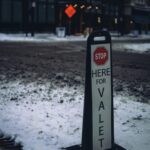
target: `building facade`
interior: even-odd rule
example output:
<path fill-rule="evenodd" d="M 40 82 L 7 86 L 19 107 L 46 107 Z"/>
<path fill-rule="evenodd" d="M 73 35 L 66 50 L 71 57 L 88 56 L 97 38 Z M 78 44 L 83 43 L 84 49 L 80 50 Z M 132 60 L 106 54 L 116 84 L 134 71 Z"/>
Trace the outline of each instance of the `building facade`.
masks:
<path fill-rule="evenodd" d="M 71 34 L 78 33 L 82 33 L 87 27 L 97 29 L 107 28 L 109 30 L 114 30 L 118 31 L 122 33 L 127 33 L 134 29 L 142 30 L 144 29 L 149 30 L 150 26 L 150 7 L 148 7 L 149 0 L 114 0 L 110 1 L 104 0 L 0 0 L 0 32 L 16 32 L 20 31 L 27 32 L 35 31 L 40 32 L 55 32 L 55 28 L 61 26 L 66 27 L 66 31 Z M 71 4 L 76 11 L 76 13 L 70 18 L 66 15 L 65 10 Z"/>
<path fill-rule="evenodd" d="M 53 0 L 0 0 L 0 31 L 6 31 L 4 32 L 15 31 L 20 31 L 33 30 L 33 27 L 35 31 L 42 31 L 47 30 L 52 31 L 55 25 L 55 1 Z"/>
<path fill-rule="evenodd" d="M 133 22 L 133 28 L 137 29 L 137 31 L 138 29 L 140 33 L 144 30 L 145 32 L 149 32 L 147 31 L 150 30 L 150 0 L 133 0 L 135 1 L 131 1 L 131 10 L 132 10 L 131 14 Z"/>

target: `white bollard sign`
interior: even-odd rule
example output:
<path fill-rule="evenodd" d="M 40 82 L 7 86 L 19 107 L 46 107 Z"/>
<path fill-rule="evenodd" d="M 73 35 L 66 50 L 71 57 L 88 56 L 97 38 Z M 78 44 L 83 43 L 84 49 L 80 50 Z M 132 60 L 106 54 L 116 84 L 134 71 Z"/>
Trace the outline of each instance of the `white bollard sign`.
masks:
<path fill-rule="evenodd" d="M 85 88 L 84 101 L 83 122 L 82 139 L 82 143 L 81 145 L 77 145 L 70 147 L 65 150 L 127 150 L 114 142 L 114 120 L 113 103 L 113 99 L 112 76 L 112 54 L 111 41 L 111 37 L 108 31 L 97 31 L 90 34 L 87 41 L 86 64 Z"/>
<path fill-rule="evenodd" d="M 112 118 L 112 97 L 111 74 L 111 69 L 110 50 L 110 44 L 101 44 L 99 45 L 92 45 L 91 48 L 91 79 L 92 99 L 92 117 L 93 143 L 93 150 L 103 150 L 110 149 L 112 146 Z"/>
<path fill-rule="evenodd" d="M 87 41 L 87 45 L 86 66 L 86 70 L 85 89 L 84 112 L 83 123 L 82 144 L 83 150 L 114 150 L 114 134 L 113 103 L 112 80 L 112 65 L 111 42 L 111 38 L 110 34 L 106 31 L 99 31 L 97 32 L 93 32 L 89 37 Z"/>

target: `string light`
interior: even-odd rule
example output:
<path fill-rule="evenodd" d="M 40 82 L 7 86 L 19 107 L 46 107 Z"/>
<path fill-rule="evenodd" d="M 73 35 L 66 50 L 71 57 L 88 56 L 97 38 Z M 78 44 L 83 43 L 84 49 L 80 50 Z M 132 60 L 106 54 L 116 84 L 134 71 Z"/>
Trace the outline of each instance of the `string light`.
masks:
<path fill-rule="evenodd" d="M 76 4 L 74 5 L 75 9 L 78 5 Z"/>
<path fill-rule="evenodd" d="M 118 19 L 116 17 L 115 19 L 115 24 L 119 23 L 118 22 Z"/>
<path fill-rule="evenodd" d="M 80 9 L 81 7 L 81 9 L 85 8 L 85 5 L 81 5 Z"/>
<path fill-rule="evenodd" d="M 99 16 L 97 19 L 98 24 L 99 23 L 101 23 L 101 18 Z"/>
<path fill-rule="evenodd" d="M 88 6 L 87 9 L 91 9 L 92 7 L 93 6 Z"/>
<path fill-rule="evenodd" d="M 131 19 L 130 24 L 133 24 L 133 21 Z"/>
<path fill-rule="evenodd" d="M 98 6 L 95 7 L 97 11 L 99 8 Z"/>

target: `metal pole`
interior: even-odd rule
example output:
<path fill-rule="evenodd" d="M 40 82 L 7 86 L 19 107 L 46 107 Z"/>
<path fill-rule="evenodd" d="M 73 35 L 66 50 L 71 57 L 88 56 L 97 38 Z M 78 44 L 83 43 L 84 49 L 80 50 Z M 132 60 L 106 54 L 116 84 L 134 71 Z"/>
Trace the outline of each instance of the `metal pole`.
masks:
<path fill-rule="evenodd" d="M 32 0 L 31 9 L 31 25 L 32 23 L 31 32 L 31 36 L 34 36 L 34 17 L 35 19 L 34 13 L 36 5 L 36 1 L 34 0 Z"/>

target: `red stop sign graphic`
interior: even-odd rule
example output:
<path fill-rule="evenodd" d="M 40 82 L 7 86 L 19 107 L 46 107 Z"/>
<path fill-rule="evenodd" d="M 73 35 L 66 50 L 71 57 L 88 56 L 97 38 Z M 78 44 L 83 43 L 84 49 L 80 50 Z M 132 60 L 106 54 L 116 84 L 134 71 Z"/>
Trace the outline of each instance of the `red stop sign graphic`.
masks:
<path fill-rule="evenodd" d="M 108 51 L 103 47 L 99 48 L 98 48 L 94 51 L 93 55 L 94 59 L 94 62 L 98 65 L 104 65 L 108 60 Z"/>

